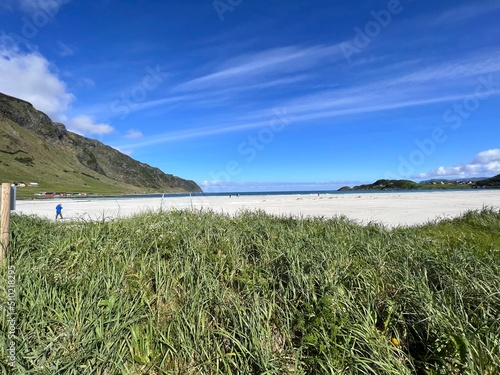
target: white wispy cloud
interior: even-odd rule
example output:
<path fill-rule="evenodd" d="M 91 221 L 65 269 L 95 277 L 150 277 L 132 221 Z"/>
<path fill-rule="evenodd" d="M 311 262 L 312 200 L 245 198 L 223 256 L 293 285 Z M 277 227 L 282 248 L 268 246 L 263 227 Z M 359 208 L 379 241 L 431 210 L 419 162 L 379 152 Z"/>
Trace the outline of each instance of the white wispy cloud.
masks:
<path fill-rule="evenodd" d="M 500 10 L 500 2 L 496 1 L 483 1 L 479 2 L 472 2 L 468 4 L 456 7 L 452 9 L 447 10 L 437 16 L 431 20 L 431 24 L 436 25 L 440 25 L 454 22 L 458 22 L 470 19 L 488 13 Z"/>
<path fill-rule="evenodd" d="M 183 91 L 188 91 L 229 86 L 233 86 L 237 83 L 255 81 L 255 79 L 278 75 L 288 74 L 306 71 L 319 64 L 327 64 L 342 58 L 340 49 L 336 46 L 314 46 L 310 47 L 291 46 L 287 47 L 276 48 L 236 57 L 219 67 L 216 71 L 180 84 L 177 89 Z"/>
<path fill-rule="evenodd" d="M 429 82 L 436 82 L 436 80 L 446 80 L 450 81 L 500 71 L 500 51 L 495 51 L 484 55 L 479 55 L 468 59 L 443 63 L 417 70 L 403 75 L 394 80 L 392 84 L 415 83 L 419 84 Z"/>
<path fill-rule="evenodd" d="M 123 94 L 108 105 L 97 110 L 103 113 L 107 112 L 109 116 L 125 116 L 131 113 L 160 107 L 163 111 L 170 106 L 176 106 L 188 102 L 190 107 L 211 107 L 224 105 L 239 92 L 247 93 L 256 90 L 271 89 L 282 86 L 289 86 L 302 82 L 306 85 L 311 76 L 310 68 L 319 64 L 329 64 L 333 61 L 340 59 L 340 50 L 335 46 L 323 46 L 305 47 L 294 46 L 274 49 L 236 57 L 218 67 L 215 72 L 178 83 L 168 94 L 162 97 L 138 102 L 123 100 Z M 206 90 L 210 90 L 210 95 L 206 95 Z"/>
<path fill-rule="evenodd" d="M 141 138 L 143 137 L 143 133 L 139 131 L 131 129 L 125 134 L 125 138 L 128 139 L 136 139 Z"/>
<path fill-rule="evenodd" d="M 474 159 L 470 162 L 449 167 L 445 166 L 442 166 L 432 171 L 418 175 L 419 178 L 442 177 L 464 177 L 464 178 L 476 176 L 487 176 L 500 173 L 500 149 L 492 149 L 478 153 Z"/>
<path fill-rule="evenodd" d="M 469 91 L 463 89 L 465 79 L 473 80 L 480 75 L 500 71 L 500 50 L 451 61 L 425 65 L 425 61 L 399 61 L 376 71 L 372 76 L 378 79 L 354 79 L 347 85 L 339 85 L 325 91 L 311 90 L 314 94 L 304 97 L 288 98 L 287 102 L 295 114 L 305 120 L 310 119 L 371 112 L 455 100 L 462 96 L 469 95 Z M 235 100 L 235 94 L 265 89 L 269 92 L 279 86 L 293 86 L 300 82 L 309 88 L 316 77 L 314 67 L 324 64 L 334 68 L 336 60 L 341 58 L 338 46 L 315 46 L 311 47 L 289 46 L 236 57 L 221 65 L 210 74 L 179 83 L 168 96 L 127 106 L 113 106 L 125 113 L 160 107 L 166 108 L 166 104 L 182 105 L 187 102 L 192 107 L 227 105 Z M 251 118 L 257 119 L 268 114 L 270 108 L 264 108 L 261 115 L 244 114 L 240 119 Z M 201 130 L 190 132 L 190 137 L 215 133 Z M 229 126 L 220 125 L 221 130 L 231 131 Z M 175 95 L 178 90 L 185 91 L 185 95 Z M 210 96 L 205 95 L 205 89 L 210 89 Z M 446 93 L 445 88 L 453 88 Z M 172 139 L 167 136 L 159 139 Z M 241 121 L 234 120 L 241 125 Z"/>
<path fill-rule="evenodd" d="M 100 123 L 95 121 L 92 117 L 85 115 L 79 115 L 67 121 L 68 129 L 77 133 L 84 134 L 102 135 L 111 133 L 115 130 L 112 126 L 106 123 Z"/>
<path fill-rule="evenodd" d="M 178 131 L 175 131 L 143 138 L 139 141 L 114 146 L 121 149 L 148 147 L 154 145 L 177 141 L 191 139 L 230 133 L 250 129 L 262 127 L 269 124 L 269 118 L 261 121 L 240 123 L 234 122 L 227 123 L 223 125 L 219 124 L 211 126 L 198 127 L 194 127 Z"/>
<path fill-rule="evenodd" d="M 485 78 L 494 73 L 500 73 L 500 53 L 488 57 L 480 55 L 444 63 L 434 64 L 420 69 L 414 64 L 397 63 L 398 70 L 392 73 L 387 69 L 387 74 L 367 82 L 351 82 L 346 85 L 287 100 L 282 106 L 287 108 L 286 119 L 295 126 L 305 121 L 363 114 L 420 106 L 431 104 L 458 101 L 475 94 L 481 76 Z M 139 143 L 135 143 L 130 147 L 144 147 L 149 145 L 235 132 L 267 126 L 273 117 L 273 108 L 262 108 L 242 115 L 230 122 L 218 121 L 217 125 L 208 125 L 158 135 L 143 139 Z M 489 95 L 496 95 L 500 93 L 500 85 L 495 89 L 488 91 Z M 153 106 L 157 103 L 151 102 L 144 106 Z M 500 82 L 496 74 L 493 82 Z M 189 104 L 194 106 L 195 99 Z M 467 84 L 463 84 L 467 77 Z M 162 104 L 163 100 L 156 102 Z"/>
<path fill-rule="evenodd" d="M 478 85 L 482 85 L 484 81 L 489 81 L 491 85 L 482 89 L 488 91 L 488 95 L 496 95 L 500 93 L 500 51 L 496 51 L 492 56 L 480 55 L 449 62 L 431 65 L 423 68 L 414 67 L 383 76 L 370 82 L 354 82 L 346 87 L 337 88 L 294 99 L 286 103 L 290 113 L 295 121 L 301 121 L 315 119 L 384 111 L 394 109 L 419 106 L 436 103 L 456 101 L 476 95 Z"/>

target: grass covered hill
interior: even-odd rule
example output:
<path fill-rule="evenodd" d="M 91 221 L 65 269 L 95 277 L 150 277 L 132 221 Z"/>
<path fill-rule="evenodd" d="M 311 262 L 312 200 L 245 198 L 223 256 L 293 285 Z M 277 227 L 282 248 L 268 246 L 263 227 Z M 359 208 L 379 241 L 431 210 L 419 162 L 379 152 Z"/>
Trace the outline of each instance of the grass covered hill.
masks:
<path fill-rule="evenodd" d="M 380 179 L 371 184 L 367 184 L 359 185 L 352 187 L 343 187 L 338 190 L 414 190 L 419 189 L 419 184 L 410 180 L 398 180 Z"/>
<path fill-rule="evenodd" d="M 410 180 L 400 179 L 401 180 L 385 179 L 381 179 L 369 184 L 364 184 L 351 187 L 347 186 L 341 187 L 338 191 L 361 190 L 431 190 L 454 189 L 492 188 L 500 188 L 500 175 L 498 175 L 487 179 L 483 178 L 461 179 L 456 180 L 438 179 L 423 181 L 418 183 Z"/>
<path fill-rule="evenodd" d="M 328 219 L 301 219 L 269 216 L 259 212 L 244 212 L 235 217 L 207 212 L 175 211 L 145 214 L 133 218 L 104 222 L 56 223 L 32 217 L 13 216 L 11 250 L 6 267 L 0 268 L 0 279 L 7 280 L 8 266 L 15 273 L 15 365 L 18 373 L 51 374 L 430 374 L 497 374 L 500 363 L 500 212 L 491 208 L 476 212 L 470 212 L 457 219 L 416 227 L 388 229 L 378 225 L 359 226 L 344 218 Z M 8 373 L 10 360 L 6 350 L 10 325 L 5 308 L 1 310 L 0 322 L 0 373 Z M 0 283 L 0 305 L 7 306 L 6 283 Z"/>
<path fill-rule="evenodd" d="M 500 174 L 491 178 L 483 180 L 476 182 L 476 184 L 478 187 L 485 188 L 500 188 Z"/>
<path fill-rule="evenodd" d="M 2 182 L 37 182 L 40 188 L 18 189 L 19 196 L 30 195 L 38 191 L 89 192 L 102 194 L 113 193 L 172 192 L 200 192 L 201 190 L 195 182 L 164 173 L 158 169 L 137 161 L 126 155 L 96 140 L 90 139 L 68 131 L 63 124 L 55 123 L 45 114 L 37 110 L 29 103 L 0 93 L 0 175 Z"/>

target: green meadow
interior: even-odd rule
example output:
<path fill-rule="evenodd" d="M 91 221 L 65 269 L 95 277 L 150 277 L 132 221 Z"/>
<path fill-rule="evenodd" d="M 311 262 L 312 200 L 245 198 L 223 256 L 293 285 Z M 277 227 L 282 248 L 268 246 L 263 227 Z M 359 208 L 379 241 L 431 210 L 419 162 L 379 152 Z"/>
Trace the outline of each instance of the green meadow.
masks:
<path fill-rule="evenodd" d="M 11 251 L 6 265 L 0 269 L 0 305 L 7 306 L 8 267 L 15 272 L 15 370 L 20 374 L 397 374 L 497 374 L 500 367 L 500 212 L 490 207 L 458 218 L 416 227 L 389 229 L 377 224 L 359 225 L 342 217 L 331 219 L 270 216 L 261 212 L 242 212 L 235 217 L 209 212 L 174 211 L 143 214 L 132 218 L 111 221 L 57 223 L 33 217 L 13 215 L 11 226 Z M 7 347 L 11 345 L 8 335 L 11 325 L 5 307 L 0 318 L 0 374 L 12 373 Z"/>

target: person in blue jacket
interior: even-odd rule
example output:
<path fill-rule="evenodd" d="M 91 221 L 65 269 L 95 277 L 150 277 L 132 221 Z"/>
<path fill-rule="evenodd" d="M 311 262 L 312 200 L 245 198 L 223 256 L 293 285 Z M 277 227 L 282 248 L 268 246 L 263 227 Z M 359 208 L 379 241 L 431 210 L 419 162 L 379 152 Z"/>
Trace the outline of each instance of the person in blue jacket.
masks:
<path fill-rule="evenodd" d="M 63 219 L 62 212 L 62 204 L 58 204 L 56 207 L 56 217 L 55 219 L 57 220 L 59 216 L 62 220 Z"/>

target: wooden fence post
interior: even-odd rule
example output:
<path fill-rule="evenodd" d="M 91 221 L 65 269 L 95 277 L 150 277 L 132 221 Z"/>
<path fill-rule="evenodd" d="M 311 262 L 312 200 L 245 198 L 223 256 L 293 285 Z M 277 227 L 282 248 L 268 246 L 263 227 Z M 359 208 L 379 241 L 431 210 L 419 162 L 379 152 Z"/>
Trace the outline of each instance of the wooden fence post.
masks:
<path fill-rule="evenodd" d="M 11 183 L 2 183 L 1 206 L 0 236 L 0 264 L 4 263 L 6 259 L 9 247 L 10 235 L 10 199 Z"/>

